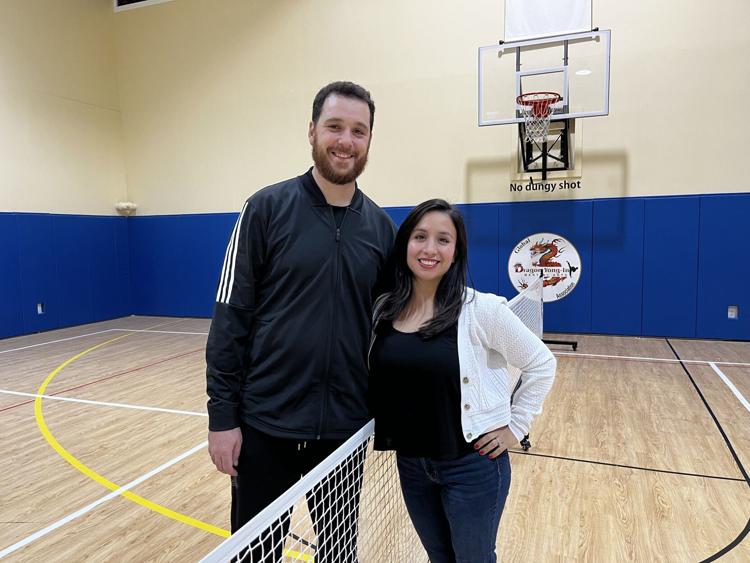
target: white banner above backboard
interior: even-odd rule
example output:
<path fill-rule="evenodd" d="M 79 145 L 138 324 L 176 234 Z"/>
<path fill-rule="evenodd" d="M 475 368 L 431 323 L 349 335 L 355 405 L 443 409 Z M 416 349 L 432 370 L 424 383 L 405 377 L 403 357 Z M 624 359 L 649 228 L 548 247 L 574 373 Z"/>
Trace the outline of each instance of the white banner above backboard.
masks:
<path fill-rule="evenodd" d="M 509 42 L 521 40 L 590 31 L 592 27 L 592 5 L 591 0 L 505 0 L 505 30 L 504 41 Z"/>

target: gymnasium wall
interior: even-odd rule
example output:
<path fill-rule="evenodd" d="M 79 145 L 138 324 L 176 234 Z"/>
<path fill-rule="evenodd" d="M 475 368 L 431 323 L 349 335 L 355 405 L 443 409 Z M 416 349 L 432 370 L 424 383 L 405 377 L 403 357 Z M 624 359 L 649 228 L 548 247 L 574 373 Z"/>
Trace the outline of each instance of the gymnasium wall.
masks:
<path fill-rule="evenodd" d="M 635 9 L 631 3 L 608 0 L 593 1 L 593 25 L 612 30 L 611 100 L 609 116 L 576 121 L 582 189 L 562 194 L 510 193 L 517 134 L 515 127 L 477 127 L 477 47 L 495 44 L 503 36 L 504 0 L 441 1 L 427 0 L 276 0 L 272 2 L 178 0 L 116 15 L 118 70 L 130 196 L 146 215 L 237 211 L 246 196 L 264 186 L 305 170 L 310 160 L 306 133 L 312 98 L 319 87 L 331 80 L 350 79 L 366 85 L 378 103 L 370 163 L 361 181 L 378 203 L 391 206 L 410 205 L 437 195 L 462 203 L 557 200 L 738 192 L 748 192 L 742 155 L 747 142 L 744 122 L 721 109 L 736 108 L 736 95 L 750 90 L 750 73 L 744 72 L 750 41 L 745 22 L 750 20 L 750 2 L 729 0 L 718 5 L 696 0 L 671 0 Z"/>
<path fill-rule="evenodd" d="M 515 244 L 531 233 L 545 231 L 560 234 L 576 246 L 582 261 L 579 285 L 564 299 L 545 306 L 545 323 L 547 331 L 750 340 L 750 300 L 745 289 L 748 269 L 740 257 L 744 233 L 743 222 L 750 213 L 750 194 L 713 195 L 462 205 L 469 233 L 471 274 L 476 288 L 512 297 L 515 293 L 507 274 L 508 258 Z M 128 315 L 210 316 L 226 241 L 238 214 L 224 213 L 122 218 L 42 214 L 0 213 L 0 260 L 5 272 L 0 278 L 0 338 Z M 386 209 L 398 224 L 403 220 L 410 207 L 393 207 Z M 727 319 L 727 306 L 739 306 L 739 320 Z M 43 303 L 44 314 L 37 314 L 37 303 Z"/>
<path fill-rule="evenodd" d="M 2 269 L 0 280 L 0 338 L 88 323 L 132 314 L 129 236 L 127 219 L 123 217 L 29 213 L 0 213 L 0 262 Z"/>
<path fill-rule="evenodd" d="M 104 215 L 114 215 L 114 202 L 127 196 L 117 81 L 112 3 L 105 0 L 3 0 L 0 4 L 0 211 Z"/>
<path fill-rule="evenodd" d="M 111 2 L 91 0 L 3 0 L 0 4 L 0 338 L 123 316 L 131 313 L 127 220 L 114 216 L 114 202 L 127 196 L 115 62 L 114 21 Z"/>
<path fill-rule="evenodd" d="M 323 83 L 345 77 L 370 87 L 378 105 L 370 163 L 360 184 L 397 219 L 413 204 L 436 195 L 461 204 L 469 219 L 473 274 L 478 288 L 513 295 L 506 273 L 508 250 L 523 236 L 539 231 L 557 232 L 575 243 L 584 261 L 582 281 L 569 297 L 546 308 L 548 330 L 750 339 L 746 315 L 750 304 L 740 289 L 750 271 L 741 260 L 742 222 L 750 210 L 742 166 L 747 142 L 742 120 L 716 116 L 717 108 L 735 107 L 733 94 L 749 90 L 750 74 L 743 71 L 750 38 L 742 28 L 750 13 L 750 5 L 740 0 L 723 2 L 720 13 L 711 4 L 670 0 L 649 12 L 610 0 L 594 2 L 594 25 L 613 30 L 611 116 L 578 121 L 582 189 L 564 193 L 509 192 L 517 132 L 513 127 L 476 127 L 476 50 L 503 37 L 503 0 L 462 2 L 347 0 L 179 0 L 114 14 L 110 2 L 95 0 L 10 0 L 0 3 L 0 313 L 0 338 L 129 314 L 208 315 L 226 237 L 243 200 L 260 187 L 305 170 L 311 164 L 306 134 L 312 96 Z M 136 218 L 113 217 L 113 203 L 126 198 L 140 205 Z M 740 320 L 728 321 L 726 306 L 740 306 Z"/>
<path fill-rule="evenodd" d="M 511 297 L 516 294 L 507 276 L 508 259 L 516 243 L 535 232 L 555 232 L 573 242 L 582 260 L 579 284 L 565 299 L 545 305 L 545 329 L 551 332 L 595 333 L 644 336 L 663 336 L 750 340 L 750 299 L 745 290 L 748 268 L 737 256 L 737 241 L 743 240 L 743 218 L 750 214 L 750 194 L 660 197 L 542 202 L 475 204 L 461 205 L 469 233 L 471 274 L 476 288 Z M 227 238 L 237 214 L 190 215 L 139 217 L 130 219 L 133 301 L 134 314 L 210 316 Z M 395 221 L 400 224 L 410 207 L 393 207 L 386 209 Z M 727 319 L 727 306 L 739 306 L 740 319 Z"/>

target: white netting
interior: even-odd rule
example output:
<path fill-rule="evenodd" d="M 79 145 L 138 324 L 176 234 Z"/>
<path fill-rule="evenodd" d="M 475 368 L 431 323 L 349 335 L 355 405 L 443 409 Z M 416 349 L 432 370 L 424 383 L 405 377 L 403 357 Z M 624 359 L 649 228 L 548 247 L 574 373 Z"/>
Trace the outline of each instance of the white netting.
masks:
<path fill-rule="evenodd" d="M 240 561 L 250 563 L 301 562 L 338 563 L 427 562 L 427 558 L 406 511 L 400 488 L 394 453 L 374 451 L 371 444 L 375 424 L 371 421 L 301 480 L 202 560 L 206 562 Z"/>
<path fill-rule="evenodd" d="M 529 286 L 508 302 L 511 309 L 537 337 L 542 338 L 543 332 L 543 280 L 541 276 L 530 283 Z M 519 382 L 521 374 L 521 370 L 512 365 L 508 365 L 508 370 L 510 385 L 509 389 L 515 389 Z"/>
<path fill-rule="evenodd" d="M 560 100 L 560 96 L 556 93 L 544 92 L 525 94 L 517 98 L 518 108 L 522 115 L 525 123 L 524 132 L 526 142 L 535 142 L 539 144 L 547 141 L 551 117 L 556 109 L 555 104 Z"/>
<path fill-rule="evenodd" d="M 428 558 L 412 525 L 403 501 L 396 465 L 395 452 L 374 451 L 371 443 L 375 424 L 371 421 L 345 443 L 265 509 L 203 559 L 204 563 L 235 561 L 250 563 L 304 562 L 311 563 L 426 563 Z M 540 277 L 509 302 L 510 309 L 536 334 L 541 338 L 542 324 L 542 281 Z M 515 383 L 521 372 L 509 365 L 509 375 Z"/>

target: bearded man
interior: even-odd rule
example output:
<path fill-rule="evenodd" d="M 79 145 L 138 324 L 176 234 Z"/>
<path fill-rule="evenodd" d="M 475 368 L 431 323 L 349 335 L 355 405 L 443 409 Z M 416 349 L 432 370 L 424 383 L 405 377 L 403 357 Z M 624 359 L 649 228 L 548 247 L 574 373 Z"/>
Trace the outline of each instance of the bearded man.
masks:
<path fill-rule="evenodd" d="M 323 87 L 315 97 L 308 132 L 314 166 L 304 174 L 264 188 L 247 199 L 231 234 L 218 284 L 214 313 L 206 348 L 210 456 L 219 471 L 232 476 L 232 533 L 242 526 L 368 422 L 366 357 L 370 334 L 370 319 L 374 288 L 389 255 L 396 231 L 388 215 L 361 191 L 355 181 L 366 167 L 376 109 L 368 91 L 352 82 L 336 82 Z M 361 473 L 348 474 L 349 498 L 319 489 L 308 496 L 308 504 L 316 531 L 316 561 L 354 561 L 356 522 Z M 249 549 L 272 556 L 279 561 L 290 518 L 284 517 Z"/>

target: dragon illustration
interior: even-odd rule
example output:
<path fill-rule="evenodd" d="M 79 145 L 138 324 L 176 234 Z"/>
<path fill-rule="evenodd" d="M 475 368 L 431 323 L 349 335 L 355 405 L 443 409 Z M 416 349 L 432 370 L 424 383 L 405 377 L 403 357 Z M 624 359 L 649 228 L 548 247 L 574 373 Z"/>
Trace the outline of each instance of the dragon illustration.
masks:
<path fill-rule="evenodd" d="M 552 240 L 549 242 L 540 241 L 530 247 L 530 251 L 532 259 L 532 266 L 551 267 L 561 267 L 561 263 L 552 261 L 555 257 L 560 255 L 564 252 L 558 248 L 556 243 L 562 240 L 558 238 Z"/>
<path fill-rule="evenodd" d="M 548 278 L 546 276 L 543 283 L 543 287 L 552 286 L 556 285 L 567 278 L 567 276 L 552 276 Z"/>

